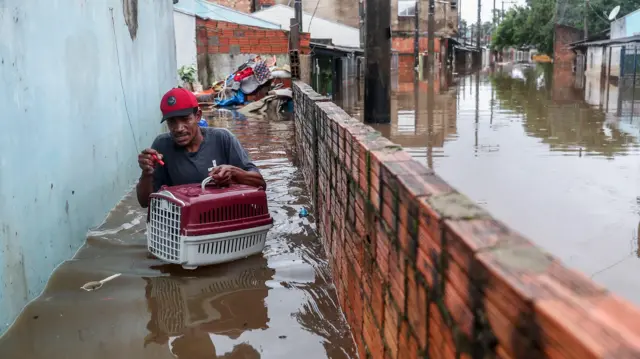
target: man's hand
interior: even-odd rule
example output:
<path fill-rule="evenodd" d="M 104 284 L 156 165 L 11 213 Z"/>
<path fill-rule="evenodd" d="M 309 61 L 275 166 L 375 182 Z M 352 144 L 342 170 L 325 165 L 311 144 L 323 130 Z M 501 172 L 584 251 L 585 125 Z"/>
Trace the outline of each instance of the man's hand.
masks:
<path fill-rule="evenodd" d="M 222 165 L 216 167 L 211 171 L 209 175 L 213 178 L 216 184 L 220 186 L 226 186 L 230 184 L 234 179 L 235 175 L 239 169 L 237 167 L 229 165 Z"/>
<path fill-rule="evenodd" d="M 160 160 L 162 160 L 162 154 L 153 149 L 147 148 L 140 153 L 138 157 L 138 164 L 141 169 L 144 176 L 151 176 L 154 172 L 155 167 L 157 163 L 153 157 L 154 155 Z"/>

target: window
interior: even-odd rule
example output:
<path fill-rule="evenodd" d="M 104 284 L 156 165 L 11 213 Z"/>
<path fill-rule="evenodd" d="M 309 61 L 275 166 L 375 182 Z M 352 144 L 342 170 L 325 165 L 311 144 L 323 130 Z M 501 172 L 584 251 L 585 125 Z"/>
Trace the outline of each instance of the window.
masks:
<path fill-rule="evenodd" d="M 398 0 L 398 16 L 401 17 L 415 17 L 416 2 L 415 0 Z"/>

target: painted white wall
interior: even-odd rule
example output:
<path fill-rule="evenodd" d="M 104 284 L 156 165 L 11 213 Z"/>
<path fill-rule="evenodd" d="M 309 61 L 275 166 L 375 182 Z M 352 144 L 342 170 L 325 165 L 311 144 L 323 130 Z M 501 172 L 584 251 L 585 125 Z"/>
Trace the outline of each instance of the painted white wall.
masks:
<path fill-rule="evenodd" d="M 625 16 L 618 19 L 612 22 L 610 26 L 610 38 L 613 39 L 622 38 L 632 36 L 640 35 L 640 9 L 630 13 Z"/>
<path fill-rule="evenodd" d="M 196 24 L 196 20 L 194 15 L 187 14 L 175 8 L 173 13 L 174 19 L 176 46 L 176 54 L 177 68 L 181 68 L 182 66 L 197 65 L 197 55 L 196 34 L 195 30 Z"/>
<path fill-rule="evenodd" d="M 603 47 L 589 47 L 587 51 L 587 68 L 585 74 L 588 76 L 595 76 L 599 77 L 601 75 L 602 67 L 603 59 L 604 61 Z"/>
<path fill-rule="evenodd" d="M 598 74 L 598 76 L 585 76 L 585 101 L 590 105 L 594 106 L 598 106 L 602 105 L 603 99 L 602 95 L 601 82 L 601 78 Z"/>
<path fill-rule="evenodd" d="M 123 14 L 123 0 L 78 1 L 46 0 L 2 0 L 0 4 L 0 104 L 2 129 L 0 133 L 0 333 L 4 331 L 29 300 L 40 294 L 54 268 L 72 255 L 83 243 L 88 229 L 101 223 L 108 212 L 134 184 L 140 173 L 137 163 L 137 151 L 151 144 L 155 136 L 161 132 L 159 102 L 163 93 L 177 84 L 172 1 L 138 0 L 137 33 L 133 40 Z"/>
<path fill-rule="evenodd" d="M 303 32 L 310 32 L 312 39 L 320 38 L 324 39 L 331 38 L 334 45 L 338 46 L 353 47 L 357 48 L 360 47 L 360 33 L 358 28 L 345 25 L 318 17 L 307 13 L 303 13 Z M 266 9 L 251 14 L 258 18 L 279 24 L 284 29 L 290 28 L 290 19 L 295 16 L 293 8 L 283 5 L 275 5 Z"/>
<path fill-rule="evenodd" d="M 620 69 L 621 51 L 621 47 L 619 46 L 612 46 L 611 49 L 611 60 L 610 65 L 611 63 L 610 75 L 615 77 L 620 75 Z"/>

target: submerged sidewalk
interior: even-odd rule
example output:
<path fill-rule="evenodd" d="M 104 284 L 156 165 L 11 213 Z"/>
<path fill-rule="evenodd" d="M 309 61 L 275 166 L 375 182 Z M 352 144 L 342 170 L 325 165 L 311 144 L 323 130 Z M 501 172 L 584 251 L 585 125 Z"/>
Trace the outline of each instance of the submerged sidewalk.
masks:
<path fill-rule="evenodd" d="M 145 231 L 146 211 L 139 207 L 134 195 L 128 194 L 109 214 L 104 224 L 89 234 L 87 241 L 74 258 L 63 263 L 52 275 L 42 295 L 27 306 L 14 324 L 0 340 L 0 359 L 65 358 L 84 359 L 257 358 L 347 358 L 356 356 L 349 329 L 340 311 L 323 249 L 314 231 L 313 218 L 298 218 L 299 208 L 311 206 L 300 172 L 292 163 L 293 122 L 216 119 L 209 122 L 219 127 L 227 127 L 238 136 L 267 180 L 270 211 L 275 221 L 262 254 L 231 263 L 190 271 L 149 258 L 147 254 Z M 94 292 L 86 292 L 79 287 L 87 282 L 103 279 L 115 273 L 123 274 Z"/>

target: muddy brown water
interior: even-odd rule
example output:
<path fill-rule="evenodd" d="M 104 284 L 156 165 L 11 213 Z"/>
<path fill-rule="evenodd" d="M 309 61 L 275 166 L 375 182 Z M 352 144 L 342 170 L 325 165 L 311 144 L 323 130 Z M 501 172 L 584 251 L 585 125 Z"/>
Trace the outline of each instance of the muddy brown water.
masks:
<path fill-rule="evenodd" d="M 292 163 L 293 122 L 249 120 L 217 115 L 209 120 L 212 125 L 229 128 L 239 137 L 267 180 L 270 212 L 274 218 L 274 227 L 269 233 L 263 254 L 226 264 L 189 271 L 148 258 L 144 227 L 146 215 L 131 195 L 126 196 L 109 215 L 104 224 L 90 233 L 87 242 L 72 259 L 61 264 L 53 274 L 43 294 L 27 306 L 14 324 L 0 339 L 0 358 L 5 359 L 97 359 L 134 358 L 138 359 L 263 358 L 356 358 L 354 345 L 345 320 L 340 311 L 323 249 L 314 232 L 313 217 L 299 218 L 300 208 L 309 208 L 309 200 L 300 172 Z M 103 279 L 115 273 L 123 273 L 120 277 L 106 283 L 99 291 L 86 292 L 79 288 L 87 282 Z"/>
<path fill-rule="evenodd" d="M 492 73 L 474 73 L 463 76 L 438 76 L 434 81 L 433 97 L 430 102 L 428 84 L 424 81 L 419 82 L 419 91 L 414 91 L 413 83 L 397 83 L 392 98 L 392 124 L 373 126 L 394 142 L 404 147 L 414 158 L 431 167 L 453 186 L 489 210 L 493 215 L 558 257 L 569 267 L 575 268 L 605 287 L 640 305 L 640 263 L 638 248 L 640 210 L 640 88 L 602 83 L 599 78 L 585 78 L 582 88 L 576 88 L 573 75 L 548 67 L 509 66 Z M 358 88 L 337 95 L 337 100 L 355 117 L 360 118 L 362 99 L 357 98 Z"/>

